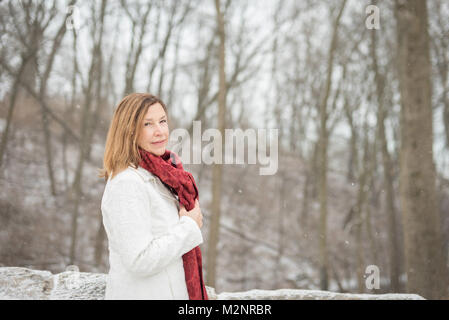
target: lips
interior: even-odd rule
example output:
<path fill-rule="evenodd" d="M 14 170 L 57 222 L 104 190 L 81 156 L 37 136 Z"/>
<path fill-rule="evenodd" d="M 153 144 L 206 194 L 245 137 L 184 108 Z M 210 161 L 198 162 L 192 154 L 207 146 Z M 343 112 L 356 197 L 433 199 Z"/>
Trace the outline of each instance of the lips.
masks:
<path fill-rule="evenodd" d="M 158 142 L 154 142 L 151 144 L 156 145 L 161 145 L 162 144 L 167 140 L 163 140 Z"/>

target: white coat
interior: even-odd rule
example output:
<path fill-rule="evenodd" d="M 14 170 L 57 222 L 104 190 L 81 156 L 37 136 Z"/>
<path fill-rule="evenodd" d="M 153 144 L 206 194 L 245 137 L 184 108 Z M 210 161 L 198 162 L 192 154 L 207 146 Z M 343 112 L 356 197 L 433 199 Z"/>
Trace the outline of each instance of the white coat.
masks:
<path fill-rule="evenodd" d="M 107 278 L 105 300 L 118 299 L 156 299 L 161 300 L 180 299 L 189 299 L 185 279 L 182 255 L 204 242 L 199 225 L 190 217 L 186 216 L 179 217 L 179 204 L 178 199 L 157 177 L 140 166 L 136 169 L 130 166 L 107 181 L 101 203 L 102 218 L 108 239 L 110 269 Z"/>

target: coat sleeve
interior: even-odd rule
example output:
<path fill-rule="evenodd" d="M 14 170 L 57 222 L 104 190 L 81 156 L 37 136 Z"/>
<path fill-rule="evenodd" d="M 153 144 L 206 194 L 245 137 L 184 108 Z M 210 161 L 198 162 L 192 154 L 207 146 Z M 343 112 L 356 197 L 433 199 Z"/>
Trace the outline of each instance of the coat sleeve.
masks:
<path fill-rule="evenodd" d="M 110 243 L 118 253 L 126 269 L 135 274 L 142 276 L 150 276 L 158 273 L 173 261 L 202 243 L 203 239 L 200 228 L 192 218 L 187 216 L 182 216 L 177 224 L 172 227 L 167 233 L 155 237 L 151 232 L 152 221 L 149 221 L 150 200 L 144 189 L 138 182 L 131 180 L 121 180 L 110 186 L 108 198 L 101 206 L 103 219 Z"/>

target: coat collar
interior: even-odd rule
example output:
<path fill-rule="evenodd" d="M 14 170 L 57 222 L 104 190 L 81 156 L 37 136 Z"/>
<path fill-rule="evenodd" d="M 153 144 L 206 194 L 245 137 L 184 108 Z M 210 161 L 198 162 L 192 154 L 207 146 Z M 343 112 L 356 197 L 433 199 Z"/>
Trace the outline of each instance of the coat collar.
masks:
<path fill-rule="evenodd" d="M 169 190 L 165 187 L 164 188 L 158 177 L 153 174 L 139 165 L 136 169 L 130 165 L 129 168 L 133 170 L 142 177 L 145 182 L 150 181 L 154 181 L 157 186 L 157 191 L 164 196 L 171 200 L 179 201 L 179 198 Z"/>
<path fill-rule="evenodd" d="M 140 166 L 136 167 L 138 168 L 136 169 L 130 165 L 129 168 L 130 168 L 136 172 L 142 177 L 145 182 L 153 180 L 154 181 L 156 180 L 156 176 L 152 174 L 152 173 Z"/>

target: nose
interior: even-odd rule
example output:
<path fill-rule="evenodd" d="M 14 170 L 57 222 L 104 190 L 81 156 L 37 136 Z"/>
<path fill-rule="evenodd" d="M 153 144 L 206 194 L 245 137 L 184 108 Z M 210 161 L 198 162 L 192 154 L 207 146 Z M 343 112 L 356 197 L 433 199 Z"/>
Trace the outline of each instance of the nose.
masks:
<path fill-rule="evenodd" d="M 154 129 L 154 134 L 157 135 L 161 135 L 162 131 L 160 125 L 161 124 L 156 124 L 155 128 Z"/>

